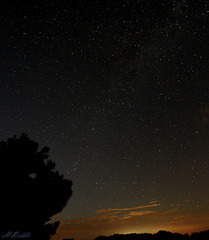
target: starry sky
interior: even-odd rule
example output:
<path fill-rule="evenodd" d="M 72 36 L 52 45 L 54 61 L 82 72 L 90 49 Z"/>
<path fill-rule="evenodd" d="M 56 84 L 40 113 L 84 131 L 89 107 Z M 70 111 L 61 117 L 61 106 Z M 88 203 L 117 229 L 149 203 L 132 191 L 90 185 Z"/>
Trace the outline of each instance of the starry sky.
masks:
<path fill-rule="evenodd" d="M 53 240 L 59 240 L 69 237 L 77 239 L 92 239 L 99 235 L 108 235 L 116 233 L 145 232 L 156 232 L 163 229 L 182 233 L 209 229 L 209 67 L 209 3 L 205 0 L 200 1 L 190 0 L 146 0 L 132 1 L 124 0 L 88 1 L 84 0 L 70 1 L 65 0 L 37 1 L 2 0 L 0 10 L 1 55 L 0 60 L 0 138 L 3 140 L 23 132 L 27 133 L 31 139 L 38 142 L 41 147 L 50 146 L 50 158 L 56 163 L 58 171 L 73 182 L 73 194 L 64 210 L 53 219 L 62 221 Z"/>

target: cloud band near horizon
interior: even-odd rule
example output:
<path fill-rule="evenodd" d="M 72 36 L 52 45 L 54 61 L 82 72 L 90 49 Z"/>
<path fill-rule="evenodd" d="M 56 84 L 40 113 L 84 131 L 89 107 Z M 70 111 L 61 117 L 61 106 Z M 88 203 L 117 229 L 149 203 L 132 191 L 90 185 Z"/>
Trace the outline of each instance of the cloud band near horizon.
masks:
<path fill-rule="evenodd" d="M 121 234 L 134 233 L 154 233 L 160 230 L 165 230 L 173 232 L 186 233 L 190 233 L 196 231 L 200 231 L 209 229 L 209 213 L 192 215 L 184 212 L 184 210 L 170 209 L 162 212 L 159 208 L 160 204 L 156 202 L 152 202 L 145 205 L 128 208 L 120 208 L 112 209 L 112 208 L 97 210 L 92 216 L 88 217 L 71 219 L 67 220 L 62 220 L 60 226 L 57 231 L 57 234 L 53 236 L 52 240 L 61 240 L 64 238 L 72 238 L 85 240 L 90 239 L 92 240 L 96 237 L 100 235 L 104 235 L 108 236 L 117 233 Z"/>

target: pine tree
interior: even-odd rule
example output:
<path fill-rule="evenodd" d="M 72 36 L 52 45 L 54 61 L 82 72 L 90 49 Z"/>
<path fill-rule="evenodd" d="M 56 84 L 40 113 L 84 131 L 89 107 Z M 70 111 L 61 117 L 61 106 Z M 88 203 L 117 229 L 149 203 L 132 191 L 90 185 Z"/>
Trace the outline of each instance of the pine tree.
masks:
<path fill-rule="evenodd" d="M 7 234 L 15 234 L 30 233 L 30 239 L 49 240 L 52 235 L 56 232 L 59 222 L 51 223 L 46 223 L 51 220 L 52 216 L 62 211 L 72 194 L 72 182 L 66 179 L 55 170 L 55 163 L 48 159 L 49 148 L 45 147 L 40 151 L 38 150 L 39 144 L 29 139 L 27 135 L 23 133 L 20 138 L 14 137 L 0 143 L 0 176 L 1 198 L 0 213 L 2 221 L 3 222 L 0 227 L 0 236 Z"/>

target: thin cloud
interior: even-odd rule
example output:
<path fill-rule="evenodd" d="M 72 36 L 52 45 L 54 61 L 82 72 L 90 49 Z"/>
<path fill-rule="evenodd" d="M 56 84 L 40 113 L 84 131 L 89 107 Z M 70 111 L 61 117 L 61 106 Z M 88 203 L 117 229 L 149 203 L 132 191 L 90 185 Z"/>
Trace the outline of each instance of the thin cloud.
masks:
<path fill-rule="evenodd" d="M 57 234 L 53 236 L 52 240 L 57 240 L 65 238 L 73 237 L 77 239 L 92 239 L 100 235 L 111 235 L 115 233 L 121 233 L 134 232 L 139 233 L 148 232 L 152 233 L 156 232 L 160 230 L 165 230 L 173 232 L 190 233 L 193 231 L 199 231 L 203 230 L 208 229 L 209 216 L 208 214 L 190 215 L 181 210 L 173 209 L 161 212 L 160 211 L 142 210 L 145 206 L 139 206 L 134 208 L 112 209 L 109 211 L 103 211 L 101 215 L 101 211 L 92 217 L 72 219 L 70 220 L 62 221 L 57 231 Z M 152 205 L 145 205 L 148 206 Z"/>
<path fill-rule="evenodd" d="M 155 204 L 159 202 L 155 200 L 154 200 L 152 201 L 151 201 L 147 204 Z"/>
<path fill-rule="evenodd" d="M 150 214 L 153 214 L 157 212 L 155 211 L 133 211 L 127 214 L 123 215 L 124 216 L 120 218 L 123 219 L 129 219 L 134 217 L 135 216 L 142 216 Z"/>
<path fill-rule="evenodd" d="M 149 214 L 153 214 L 157 212 L 154 211 L 133 211 L 131 212 L 127 215 L 132 216 L 141 216 Z"/>
<path fill-rule="evenodd" d="M 161 205 L 157 203 L 153 203 L 155 204 L 152 204 L 140 206 L 135 207 L 131 208 L 126 208 L 112 209 L 112 208 L 97 210 L 96 212 L 97 214 L 106 213 L 120 211 L 118 212 L 125 211 L 137 210 L 141 209 L 155 207 L 159 206 Z"/>

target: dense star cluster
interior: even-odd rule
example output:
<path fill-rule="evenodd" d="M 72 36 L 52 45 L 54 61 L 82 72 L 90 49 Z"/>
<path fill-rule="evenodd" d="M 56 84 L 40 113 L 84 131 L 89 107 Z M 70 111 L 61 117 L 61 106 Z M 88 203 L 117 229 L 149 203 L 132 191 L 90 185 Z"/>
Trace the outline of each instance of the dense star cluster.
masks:
<path fill-rule="evenodd" d="M 208 185 L 209 181 L 209 83 L 208 75 L 209 64 L 209 5 L 207 1 L 172 0 L 110 1 L 16 1 L 9 0 L 0 8 L 1 32 L 0 129 L 0 138 L 4 139 L 25 132 L 42 146 L 46 145 L 50 147 L 50 158 L 57 163 L 57 169 L 73 182 L 73 196 L 68 205 L 60 215 L 61 219 L 68 219 L 87 216 L 100 209 L 133 207 L 157 200 L 161 211 L 170 209 L 183 210 L 187 212 L 206 211 L 209 199 Z"/>

